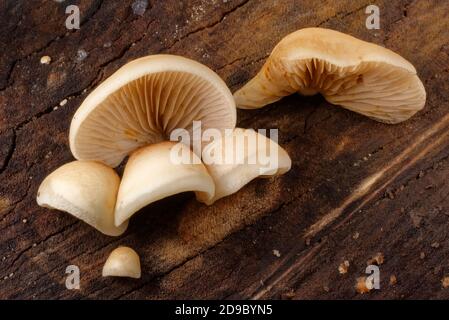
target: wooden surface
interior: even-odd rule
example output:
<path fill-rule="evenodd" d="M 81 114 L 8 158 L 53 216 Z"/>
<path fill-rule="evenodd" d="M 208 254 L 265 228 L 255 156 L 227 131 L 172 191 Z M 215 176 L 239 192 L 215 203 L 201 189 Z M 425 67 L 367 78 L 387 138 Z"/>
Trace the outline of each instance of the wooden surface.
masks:
<path fill-rule="evenodd" d="M 0 225 L 0 298 L 17 299 L 48 298 L 66 299 L 73 298 L 155 299 L 166 298 L 291 298 L 295 299 L 330 298 L 367 299 L 392 298 L 449 298 L 449 288 L 445 289 L 441 281 L 449 272 L 449 97 L 449 1 L 397 1 L 385 0 L 353 1 L 221 0 L 151 1 L 143 17 L 133 14 L 130 1 L 24 1 L 0 1 Z M 293 161 L 292 171 L 282 177 L 252 182 L 238 193 L 207 207 L 196 202 L 191 194 L 182 194 L 148 206 L 133 218 L 125 235 L 115 238 L 105 236 L 67 214 L 38 207 L 35 202 L 36 191 L 43 178 L 57 167 L 73 159 L 68 148 L 68 130 L 72 115 L 85 97 L 95 86 L 128 61 L 148 54 L 169 53 L 190 57 L 207 65 L 217 72 L 234 91 L 257 72 L 276 43 L 288 33 L 309 26 L 328 27 L 383 45 L 397 52 L 414 64 L 426 88 L 428 97 L 425 109 L 407 122 L 397 125 L 381 124 L 327 103 L 319 96 L 307 98 L 294 95 L 263 109 L 238 112 L 239 127 L 280 128 L 280 143 L 289 153 Z M 143 276 L 140 280 L 101 278 L 101 269 L 108 254 L 119 245 L 132 246 L 141 255 Z M 367 261 L 380 252 L 385 260 L 380 266 L 381 289 L 362 295 L 354 289 L 357 277 L 363 276 Z M 78 2 L 81 12 L 81 29 L 75 32 L 65 29 L 65 5 Z M 369 3 L 380 6 L 381 30 L 365 29 L 365 8 Z M 65 289 L 65 268 L 71 264 L 79 266 L 81 273 L 81 290 Z M 339 274 L 338 267 L 346 259 L 350 264 L 347 274 Z M 44 54 L 53 58 L 50 65 L 41 65 L 39 61 Z M 89 54 L 84 60 L 76 59 L 80 48 Z M 397 284 L 389 284 L 391 274 L 397 278 Z M 63 99 L 69 99 L 66 105 L 55 108 Z"/>

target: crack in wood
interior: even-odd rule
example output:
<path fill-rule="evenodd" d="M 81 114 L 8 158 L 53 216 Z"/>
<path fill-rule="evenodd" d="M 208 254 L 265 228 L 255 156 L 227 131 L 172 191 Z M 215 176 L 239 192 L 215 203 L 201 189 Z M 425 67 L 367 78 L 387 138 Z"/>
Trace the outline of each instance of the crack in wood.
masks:
<path fill-rule="evenodd" d="M 59 34 L 54 38 L 50 40 L 43 46 L 35 50 L 23 57 L 14 60 L 12 63 L 6 78 L 5 84 L 6 85 L 0 88 L 0 93 L 7 90 L 10 87 L 14 85 L 14 82 L 11 82 L 11 77 L 15 68 L 16 68 L 17 64 L 28 59 L 33 56 L 37 55 L 41 53 L 47 49 L 54 43 L 67 37 L 74 32 L 66 32 L 63 34 Z M 102 5 L 104 0 L 100 0 L 96 2 L 98 4 L 91 14 L 90 14 L 80 23 L 80 27 L 89 21 L 100 9 Z"/>
<path fill-rule="evenodd" d="M 43 239 L 40 241 L 36 243 L 36 245 L 33 244 L 31 245 L 19 252 L 10 264 L 8 268 L 9 269 L 11 269 L 20 258 L 25 254 L 34 248 L 39 246 L 54 237 L 68 230 L 75 225 L 80 223 L 80 220 L 76 220 L 76 221 L 65 226 L 61 229 L 55 232 L 48 235 Z M 18 267 L 12 271 L 12 273 L 16 273 L 19 268 L 20 270 L 20 266 Z"/>
<path fill-rule="evenodd" d="M 362 6 L 356 8 L 348 12 L 344 11 L 338 12 L 333 16 L 330 17 L 319 23 L 318 23 L 316 27 L 320 27 L 327 23 L 328 22 L 336 18 L 341 19 L 345 18 L 363 9 L 364 9 L 371 4 L 372 4 L 372 2 L 368 2 Z"/>
<path fill-rule="evenodd" d="M 249 1 L 250 0 L 246 0 L 241 3 L 233 8 L 223 13 L 219 20 L 206 26 L 195 29 L 187 33 L 172 43 L 169 47 L 165 48 L 165 51 L 169 51 L 172 48 L 177 44 L 190 36 L 201 32 L 205 30 L 211 29 L 223 22 L 226 17 L 236 11 L 240 8 L 246 5 Z"/>
<path fill-rule="evenodd" d="M 16 132 L 13 128 L 12 130 L 12 140 L 6 156 L 3 163 L 2 167 L 0 169 L 0 175 L 5 171 L 8 166 L 11 159 L 15 151 L 16 147 Z"/>

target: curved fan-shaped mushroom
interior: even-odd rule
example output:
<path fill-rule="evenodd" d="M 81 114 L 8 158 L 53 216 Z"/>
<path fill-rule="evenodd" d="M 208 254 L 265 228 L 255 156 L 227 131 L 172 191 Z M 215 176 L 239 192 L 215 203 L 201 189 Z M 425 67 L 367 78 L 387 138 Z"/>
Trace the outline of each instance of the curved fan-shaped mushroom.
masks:
<path fill-rule="evenodd" d="M 307 28 L 295 32 L 288 35 L 279 42 L 258 74 L 234 94 L 238 108 L 257 108 L 267 105 L 295 92 L 305 95 L 320 93 L 331 103 L 339 105 L 379 121 L 389 123 L 397 123 L 407 119 L 425 106 L 426 92 L 412 64 L 394 52 L 382 47 L 333 30 L 318 28 Z"/>
<path fill-rule="evenodd" d="M 41 184 L 38 191 L 37 198 L 37 202 L 40 206 L 67 212 L 90 225 L 106 235 L 117 236 L 125 232 L 128 225 L 128 221 L 124 221 L 116 227 L 114 223 L 114 211 L 120 179 L 115 171 L 101 163 L 89 161 L 74 161 L 60 167 L 47 176 Z"/>
<path fill-rule="evenodd" d="M 200 121 L 203 129 L 211 128 L 224 129 L 235 127 L 236 119 L 235 102 L 228 88 L 219 76 L 207 67 L 190 59 L 171 55 L 154 55 L 135 60 L 123 66 L 94 90 L 84 101 L 73 117 L 70 129 L 70 147 L 75 158 L 82 160 L 94 160 L 101 161 L 113 167 L 118 166 L 125 156 L 142 146 L 167 140 L 174 129 L 184 129 L 191 130 L 193 121 Z"/>
<path fill-rule="evenodd" d="M 122 180 L 119 189 L 115 213 L 115 222 L 117 226 L 130 218 L 136 211 L 153 202 L 178 193 L 190 191 L 195 191 L 202 195 L 205 199 L 209 199 L 213 197 L 215 187 L 212 179 L 198 157 L 185 145 L 181 143 L 171 142 L 162 142 L 144 147 L 134 152 L 130 157 L 126 165 Z M 184 164 L 175 157 L 178 152 L 190 156 Z"/>
<path fill-rule="evenodd" d="M 215 140 L 206 146 L 203 150 L 203 161 L 209 173 L 212 177 L 215 183 L 215 194 L 213 198 L 206 198 L 203 194 L 197 193 L 197 199 L 209 205 L 221 198 L 227 196 L 236 192 L 249 182 L 258 177 L 266 177 L 283 174 L 290 170 L 291 164 L 291 160 L 287 152 L 274 141 L 261 134 L 251 129 L 247 129 L 235 128 L 232 133 L 225 136 L 221 139 Z"/>

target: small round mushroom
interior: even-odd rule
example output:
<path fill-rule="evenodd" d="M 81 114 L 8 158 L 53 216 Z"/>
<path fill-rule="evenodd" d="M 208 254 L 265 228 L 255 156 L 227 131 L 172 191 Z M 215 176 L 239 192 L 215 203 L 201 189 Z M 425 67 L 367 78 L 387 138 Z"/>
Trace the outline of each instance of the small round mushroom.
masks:
<path fill-rule="evenodd" d="M 37 198 L 37 204 L 45 208 L 56 209 L 67 212 L 90 225 L 104 234 L 112 236 L 118 236 L 125 232 L 128 225 L 128 221 L 122 221 L 124 222 L 116 227 L 114 223 L 114 211 L 120 179 L 116 172 L 111 168 L 101 163 L 90 161 L 73 161 L 58 168 L 45 178 L 38 189 Z"/>
<path fill-rule="evenodd" d="M 259 108 L 279 100 L 283 97 L 296 92 L 306 95 L 322 94 L 327 101 L 367 116 L 375 120 L 387 123 L 396 123 L 406 120 L 424 107 L 426 99 L 425 89 L 413 65 L 399 55 L 385 48 L 336 31 L 320 28 L 305 28 L 289 34 L 278 43 L 258 74 L 234 94 L 238 108 Z"/>
<path fill-rule="evenodd" d="M 115 222 L 117 226 L 130 218 L 138 210 L 151 203 L 169 196 L 183 192 L 191 191 L 195 191 L 202 195 L 205 199 L 209 199 L 213 197 L 215 188 L 214 182 L 203 165 L 198 157 L 185 145 L 181 143 L 167 141 L 147 146 L 135 151 L 130 157 L 126 165 L 119 189 L 115 213 Z M 184 163 L 177 163 L 175 158 L 171 158 L 176 151 L 183 152 L 188 155 L 191 160 Z M 180 150 L 174 149 L 172 155 L 172 149 L 175 147 Z"/>
<path fill-rule="evenodd" d="M 124 158 L 135 150 L 146 145 L 168 140 L 173 129 L 186 129 L 192 131 L 193 121 L 201 121 L 202 129 L 213 128 L 221 129 L 234 128 L 236 123 L 236 110 L 233 96 L 224 82 L 217 74 L 207 67 L 190 59 L 172 55 L 152 55 L 135 60 L 123 66 L 94 90 L 83 102 L 72 119 L 70 130 L 70 147 L 74 157 L 80 160 L 94 160 L 103 162 L 113 167 L 119 165 Z"/>
<path fill-rule="evenodd" d="M 111 252 L 103 267 L 102 274 L 103 277 L 113 276 L 118 277 L 128 277 L 137 279 L 141 277 L 141 272 L 140 259 L 137 253 L 133 249 L 128 247 L 123 246 L 115 249 Z"/>
<path fill-rule="evenodd" d="M 210 143 L 203 149 L 203 161 L 209 173 L 212 177 L 215 183 L 215 194 L 213 198 L 206 198 L 203 194 L 197 193 L 197 199 L 200 201 L 210 205 L 219 199 L 235 193 L 252 180 L 258 177 L 267 177 L 284 174 L 291 169 L 291 160 L 287 152 L 275 142 L 263 135 L 251 129 L 247 129 L 235 128 L 232 133 Z"/>

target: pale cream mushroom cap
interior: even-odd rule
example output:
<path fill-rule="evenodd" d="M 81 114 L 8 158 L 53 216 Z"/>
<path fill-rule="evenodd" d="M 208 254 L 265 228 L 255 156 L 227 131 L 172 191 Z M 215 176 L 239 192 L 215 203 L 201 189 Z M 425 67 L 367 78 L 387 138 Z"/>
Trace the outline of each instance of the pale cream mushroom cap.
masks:
<path fill-rule="evenodd" d="M 150 144 L 168 140 L 171 132 L 175 129 L 184 129 L 191 130 L 193 120 L 201 121 L 203 129 L 212 128 L 223 129 L 236 127 L 236 109 L 233 97 L 225 83 L 217 74 L 207 67 L 190 59 L 172 55 L 153 55 L 133 60 L 122 67 L 90 93 L 76 112 L 71 123 L 69 140 L 72 153 L 78 160 L 94 160 L 103 162 L 113 167 L 119 165 L 124 158 L 137 148 Z"/>
<path fill-rule="evenodd" d="M 283 174 L 290 170 L 291 166 L 291 160 L 287 152 L 274 141 L 261 134 L 251 129 L 247 129 L 235 128 L 232 133 L 222 137 L 222 139 L 215 140 L 206 146 L 203 151 L 203 161 L 209 173 L 212 177 L 215 183 L 215 194 L 212 199 L 208 199 L 202 194 L 197 193 L 197 199 L 209 205 L 221 198 L 227 196 L 236 192 L 252 180 L 258 177 L 266 177 Z M 216 154 L 221 152 L 221 158 L 217 158 Z"/>
<path fill-rule="evenodd" d="M 141 278 L 141 270 L 140 259 L 137 253 L 131 248 L 122 246 L 115 249 L 111 252 L 105 263 L 103 267 L 102 274 L 103 277 L 111 276 L 120 277 Z"/>
<path fill-rule="evenodd" d="M 215 187 L 212 179 L 198 157 L 185 145 L 181 143 L 167 141 L 147 146 L 135 151 L 130 157 L 126 165 L 119 189 L 115 213 L 115 221 L 118 226 L 128 219 L 138 210 L 151 203 L 175 194 L 190 191 L 195 191 L 200 193 L 207 199 L 213 197 Z M 172 158 L 173 154 L 177 154 L 178 151 L 188 155 L 193 160 L 186 163 L 178 163 L 176 157 Z"/>
<path fill-rule="evenodd" d="M 261 107 L 279 100 L 283 97 L 296 92 L 306 95 L 321 93 L 327 101 L 385 123 L 397 123 L 408 119 L 425 106 L 426 94 L 425 89 L 412 64 L 397 54 L 390 50 L 372 43 L 366 42 L 345 34 L 332 30 L 320 28 L 305 28 L 292 33 L 283 38 L 276 46 L 258 74 L 234 94 L 238 108 L 252 109 Z"/>
<path fill-rule="evenodd" d="M 125 232 L 128 225 L 128 221 L 124 221 L 120 226 L 116 227 L 114 223 L 114 211 L 120 179 L 116 172 L 111 168 L 101 163 L 90 161 L 73 161 L 58 168 L 45 178 L 38 189 L 37 198 L 38 205 L 48 208 L 61 210 L 67 212 L 90 225 L 104 234 L 112 236 L 117 236 Z"/>

